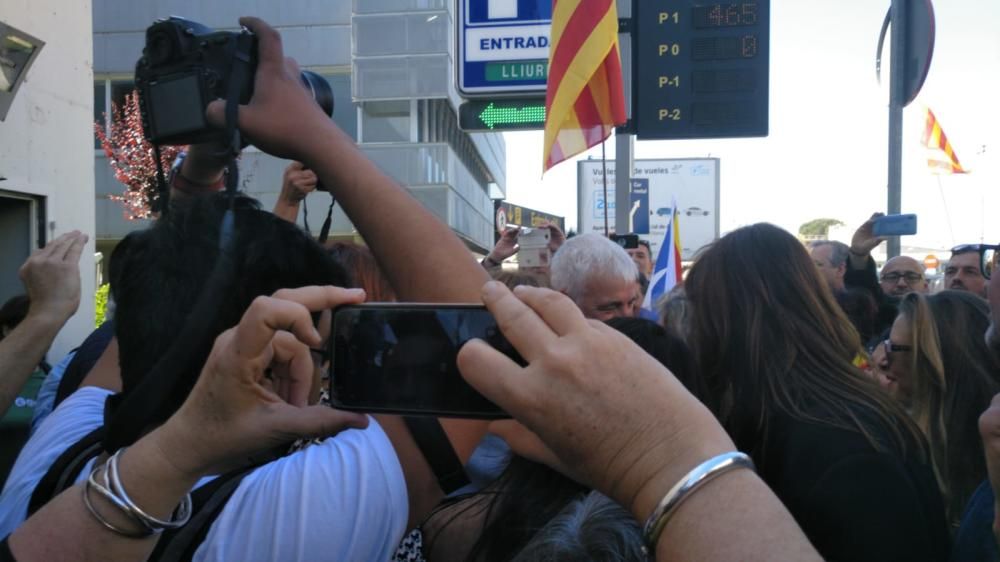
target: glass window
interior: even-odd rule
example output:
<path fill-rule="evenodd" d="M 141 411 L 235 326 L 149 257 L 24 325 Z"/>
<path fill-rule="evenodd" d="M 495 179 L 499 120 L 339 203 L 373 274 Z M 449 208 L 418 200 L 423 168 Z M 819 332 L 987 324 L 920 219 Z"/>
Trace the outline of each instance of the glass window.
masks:
<path fill-rule="evenodd" d="M 107 109 L 105 105 L 105 80 L 95 80 L 94 87 L 94 123 L 101 123 L 106 125 L 106 115 Z M 101 149 L 100 143 L 95 133 L 95 149 Z"/>
<path fill-rule="evenodd" d="M 113 106 L 117 108 L 121 108 L 125 101 L 125 96 L 133 91 L 134 85 L 131 80 L 117 80 L 111 82 L 111 101 Z"/>
<path fill-rule="evenodd" d="M 385 101 L 383 102 L 369 102 L 364 104 L 363 138 L 365 142 L 408 142 L 410 138 L 410 122 L 409 101 Z"/>

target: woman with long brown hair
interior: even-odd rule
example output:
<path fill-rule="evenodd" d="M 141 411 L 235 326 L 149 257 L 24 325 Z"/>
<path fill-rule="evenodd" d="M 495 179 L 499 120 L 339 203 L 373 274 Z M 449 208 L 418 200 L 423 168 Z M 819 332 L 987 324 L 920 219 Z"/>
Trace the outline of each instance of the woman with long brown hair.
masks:
<path fill-rule="evenodd" d="M 950 522 L 957 526 L 965 506 L 975 489 L 987 477 L 983 447 L 978 428 L 979 415 L 988 408 L 992 398 L 1000 389 L 997 379 L 1000 368 L 983 337 L 991 321 L 987 302 L 972 293 L 961 291 L 945 291 L 931 296 L 911 293 L 901 301 L 898 316 L 884 345 L 883 367 L 889 378 L 888 391 L 905 406 L 929 442 L 931 456 Z"/>
<path fill-rule="evenodd" d="M 853 362 L 860 348 L 858 335 L 836 301 L 802 244 L 787 232 L 770 224 L 756 224 L 731 232 L 705 251 L 692 267 L 685 285 L 691 308 L 691 333 L 689 339 L 706 389 L 703 398 L 741 449 L 752 456 L 762 477 L 785 504 L 824 558 L 847 560 L 941 560 L 947 557 L 949 542 L 941 499 L 928 461 L 923 436 L 902 407 L 883 392 Z"/>

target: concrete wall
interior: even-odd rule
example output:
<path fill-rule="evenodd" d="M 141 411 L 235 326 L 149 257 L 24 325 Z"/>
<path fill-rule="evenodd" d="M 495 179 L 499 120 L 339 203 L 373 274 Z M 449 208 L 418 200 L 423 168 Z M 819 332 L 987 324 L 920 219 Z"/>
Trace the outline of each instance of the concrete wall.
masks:
<path fill-rule="evenodd" d="M 0 20 L 42 40 L 46 43 L 28 74 L 4 122 L 0 123 L 0 176 L 8 178 L 0 183 L 0 189 L 46 197 L 47 239 L 74 229 L 88 233 L 92 237 L 81 259 L 82 299 L 80 309 L 57 338 L 48 356 L 53 362 L 80 343 L 93 328 L 95 283 L 93 259 L 95 222 L 93 130 L 92 9 L 91 0 L 3 0 L 0 4 Z"/>

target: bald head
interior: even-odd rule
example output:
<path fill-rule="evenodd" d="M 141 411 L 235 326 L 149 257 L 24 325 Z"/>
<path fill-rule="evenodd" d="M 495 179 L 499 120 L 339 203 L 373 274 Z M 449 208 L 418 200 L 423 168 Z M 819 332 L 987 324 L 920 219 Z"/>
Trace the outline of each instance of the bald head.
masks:
<path fill-rule="evenodd" d="M 883 292 L 889 295 L 900 297 L 912 292 L 928 293 L 928 284 L 924 272 L 924 266 L 914 258 L 906 256 L 898 256 L 888 260 L 883 267 L 880 276 L 880 282 Z"/>

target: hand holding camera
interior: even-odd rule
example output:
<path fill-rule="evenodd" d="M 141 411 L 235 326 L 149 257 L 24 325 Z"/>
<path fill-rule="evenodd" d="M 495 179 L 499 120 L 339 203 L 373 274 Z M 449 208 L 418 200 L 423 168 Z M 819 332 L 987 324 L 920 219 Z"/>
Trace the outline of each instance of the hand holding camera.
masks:
<path fill-rule="evenodd" d="M 294 158 L 304 156 L 333 126 L 328 116 L 332 114 L 333 100 L 329 85 L 319 76 L 310 72 L 301 73 L 293 60 L 284 58 L 280 34 L 258 18 L 247 17 L 239 21 L 248 29 L 237 33 L 217 32 L 199 24 L 179 18 L 163 19 L 147 29 L 145 53 L 136 66 L 136 84 L 140 91 L 140 104 L 146 137 L 155 144 L 191 144 L 219 140 L 228 141 L 223 130 L 226 124 L 224 99 L 234 96 L 239 104 L 237 125 L 246 138 L 262 150 L 277 156 Z"/>
<path fill-rule="evenodd" d="M 303 200 L 318 187 L 318 179 L 315 172 L 306 168 L 301 162 L 293 161 L 284 171 L 280 198 L 292 204 L 297 204 Z"/>

